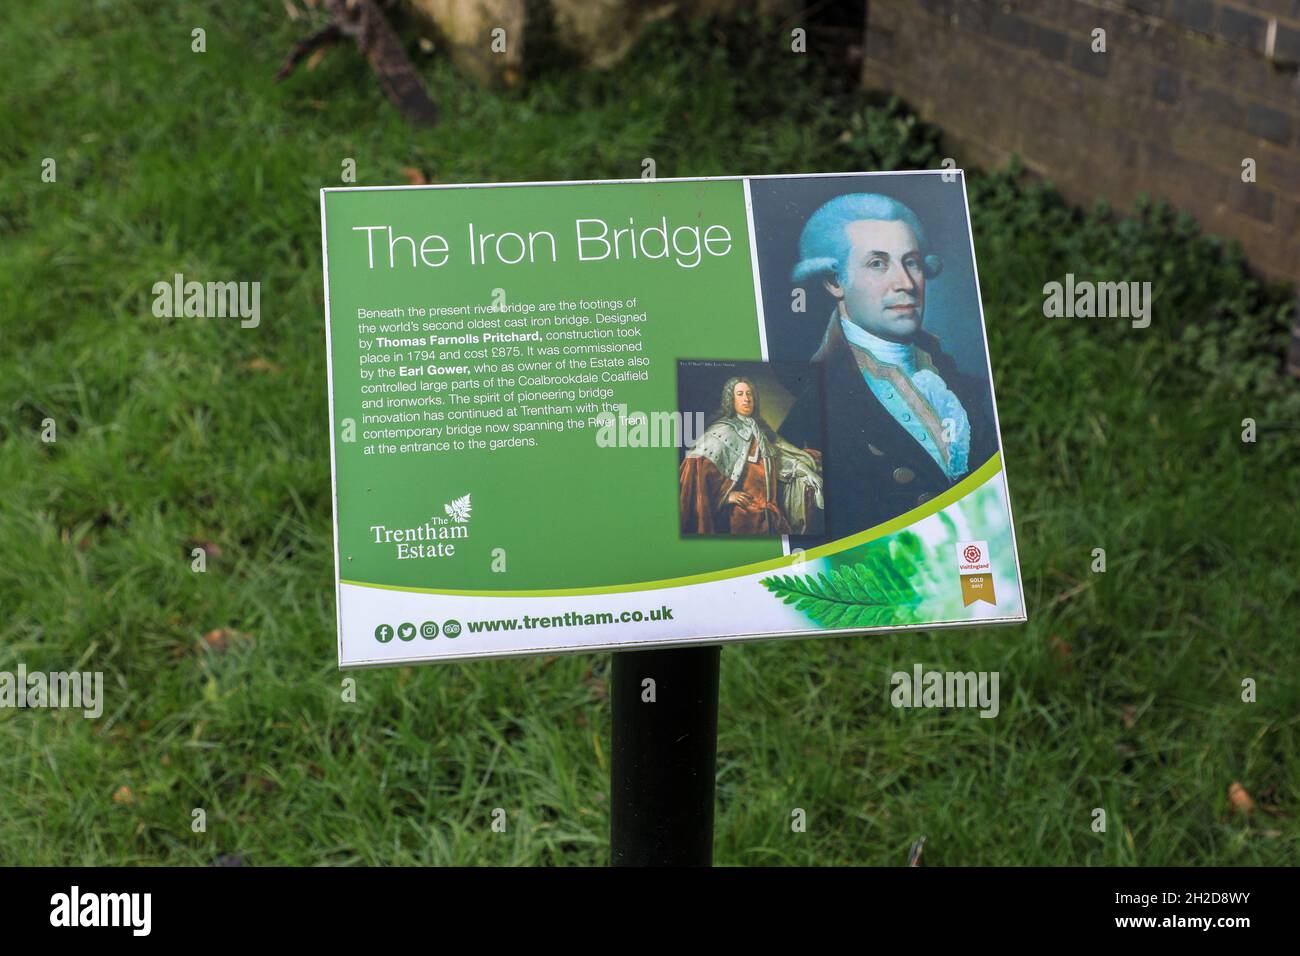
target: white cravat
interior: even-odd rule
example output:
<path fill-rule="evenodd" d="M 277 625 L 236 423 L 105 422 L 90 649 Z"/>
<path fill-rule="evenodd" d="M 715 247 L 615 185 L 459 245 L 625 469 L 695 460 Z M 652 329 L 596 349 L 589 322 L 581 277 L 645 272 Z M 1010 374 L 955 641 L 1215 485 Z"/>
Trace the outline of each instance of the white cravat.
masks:
<path fill-rule="evenodd" d="M 892 417 L 919 443 L 952 481 L 966 473 L 971 436 L 968 416 L 960 401 L 938 374 L 928 369 L 918 369 L 914 347 L 909 343 L 897 343 L 875 336 L 841 316 L 841 326 L 847 341 L 871 354 L 876 360 L 900 369 L 930 406 L 940 420 L 951 420 L 955 431 L 952 442 L 948 443 L 948 459 L 946 463 L 934 438 L 912 417 L 901 396 L 887 383 L 862 373 L 866 384 Z"/>
<path fill-rule="evenodd" d="M 841 316 L 841 325 L 846 338 L 852 343 L 869 352 L 878 360 L 898 367 L 910 378 L 917 370 L 914 349 L 910 343 L 901 343 L 890 341 L 874 335 Z"/>

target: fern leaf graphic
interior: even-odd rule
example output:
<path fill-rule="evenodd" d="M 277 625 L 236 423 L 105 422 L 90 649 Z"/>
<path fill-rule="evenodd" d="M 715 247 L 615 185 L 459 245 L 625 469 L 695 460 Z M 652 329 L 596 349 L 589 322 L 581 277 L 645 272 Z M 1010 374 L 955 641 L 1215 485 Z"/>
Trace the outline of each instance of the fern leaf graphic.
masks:
<path fill-rule="evenodd" d="M 916 609 L 921 597 L 909 581 L 887 560 L 873 556 L 864 561 L 814 576 L 779 575 L 761 579 L 760 583 L 785 602 L 804 612 L 817 623 L 828 628 L 862 628 L 911 622 L 917 619 Z"/>
<path fill-rule="evenodd" d="M 467 494 L 448 503 L 444 505 L 444 509 L 447 515 L 457 522 L 465 522 L 470 518 L 471 512 L 471 495 Z"/>

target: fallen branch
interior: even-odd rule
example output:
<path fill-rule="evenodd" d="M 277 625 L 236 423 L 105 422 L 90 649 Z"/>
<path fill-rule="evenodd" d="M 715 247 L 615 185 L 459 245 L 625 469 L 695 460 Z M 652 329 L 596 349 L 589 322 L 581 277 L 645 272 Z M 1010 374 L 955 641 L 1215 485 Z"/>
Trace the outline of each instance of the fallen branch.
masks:
<path fill-rule="evenodd" d="M 438 119 L 437 107 L 429 97 L 399 38 L 375 0 L 327 0 L 331 22 L 295 45 L 275 77 L 278 82 L 289 76 L 300 62 L 317 50 L 326 48 L 346 36 L 354 39 L 359 49 L 367 58 L 386 93 L 407 121 L 416 125 L 435 125 Z"/>
<path fill-rule="evenodd" d="M 342 33 L 338 26 L 332 23 L 314 32 L 296 44 L 275 76 L 275 81 L 280 82 L 291 74 L 299 63 L 317 50 L 330 46 L 342 38 Z"/>

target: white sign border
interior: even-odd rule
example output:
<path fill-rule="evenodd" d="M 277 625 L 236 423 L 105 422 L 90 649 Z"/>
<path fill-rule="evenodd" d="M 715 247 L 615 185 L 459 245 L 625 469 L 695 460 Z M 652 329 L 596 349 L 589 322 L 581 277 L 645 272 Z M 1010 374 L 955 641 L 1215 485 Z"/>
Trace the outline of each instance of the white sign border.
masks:
<path fill-rule="evenodd" d="M 988 338 L 964 168 L 942 169 L 799 173 L 689 177 L 529 181 L 477 183 L 322 187 L 320 193 L 322 266 L 323 271 L 330 445 L 331 496 L 336 597 L 336 633 L 339 670 L 346 670 L 463 660 L 534 656 L 540 654 L 584 653 L 722 644 L 941 629 L 1027 622 L 1027 612 L 1021 567 L 988 344 Z M 427 655 L 391 660 L 343 660 L 342 586 L 338 526 L 338 505 L 332 347 L 326 207 L 326 194 L 374 191 L 497 188 L 536 186 L 579 186 L 742 181 L 750 243 L 755 297 L 761 326 L 763 306 L 749 184 L 754 179 L 866 178 L 894 176 L 953 175 L 960 181 L 976 291 L 1001 468 L 996 478 L 1001 479 L 1016 567 L 1020 604 L 1020 616 L 867 628 L 829 629 L 671 639 L 667 641 L 621 641 L 584 644 L 579 647 L 546 647 L 479 652 L 460 655 Z M 766 357 L 765 327 L 759 332 Z M 783 535 L 783 550 L 788 554 L 788 540 Z"/>

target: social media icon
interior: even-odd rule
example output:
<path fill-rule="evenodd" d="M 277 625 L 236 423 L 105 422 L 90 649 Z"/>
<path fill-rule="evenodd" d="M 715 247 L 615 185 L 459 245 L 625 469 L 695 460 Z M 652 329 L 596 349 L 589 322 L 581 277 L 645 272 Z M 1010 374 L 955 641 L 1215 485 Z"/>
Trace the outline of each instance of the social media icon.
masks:
<path fill-rule="evenodd" d="M 452 619 L 446 621 L 443 626 L 443 633 L 450 638 L 456 638 L 461 632 L 461 624 L 456 620 Z"/>
<path fill-rule="evenodd" d="M 386 643 L 392 640 L 394 633 L 393 629 L 390 625 L 384 624 L 377 626 L 374 633 L 377 640 L 381 643 Z"/>
<path fill-rule="evenodd" d="M 398 633 L 399 638 L 404 642 L 413 640 L 416 634 L 416 626 L 412 623 L 403 623 L 399 626 Z"/>
<path fill-rule="evenodd" d="M 436 622 L 430 621 L 426 621 L 421 626 L 420 632 L 422 637 L 426 639 L 432 639 L 437 637 L 439 632 L 439 626 Z"/>

